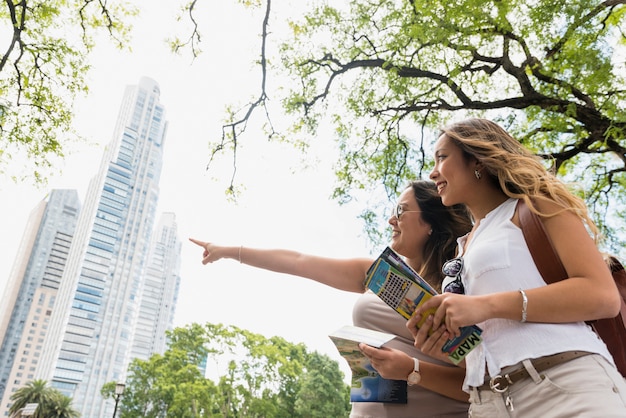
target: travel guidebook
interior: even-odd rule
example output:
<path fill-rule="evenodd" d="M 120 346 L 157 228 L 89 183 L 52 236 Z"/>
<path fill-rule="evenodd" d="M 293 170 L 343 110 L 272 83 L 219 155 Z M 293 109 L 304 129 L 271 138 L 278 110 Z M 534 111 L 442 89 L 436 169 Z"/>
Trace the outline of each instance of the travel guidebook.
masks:
<path fill-rule="evenodd" d="M 376 294 L 385 302 L 405 318 L 409 319 L 418 306 L 437 294 L 434 288 L 429 284 L 410 267 L 404 261 L 395 251 L 387 247 L 369 269 L 366 276 L 365 285 Z M 481 335 L 482 331 L 477 325 L 461 327 L 461 335 L 448 341 L 442 349 L 453 363 L 457 364 L 474 348 L 482 341 Z M 418 326 L 422 325 L 428 315 L 424 315 Z"/>
<path fill-rule="evenodd" d="M 329 335 L 341 355 L 347 361 L 352 373 L 350 396 L 350 402 L 373 402 L 396 403 L 407 403 L 407 382 L 403 380 L 391 380 L 382 378 L 372 366 L 367 357 L 363 355 L 358 346 L 360 342 L 379 348 L 387 342 L 393 339 L 395 335 L 348 325 Z"/>

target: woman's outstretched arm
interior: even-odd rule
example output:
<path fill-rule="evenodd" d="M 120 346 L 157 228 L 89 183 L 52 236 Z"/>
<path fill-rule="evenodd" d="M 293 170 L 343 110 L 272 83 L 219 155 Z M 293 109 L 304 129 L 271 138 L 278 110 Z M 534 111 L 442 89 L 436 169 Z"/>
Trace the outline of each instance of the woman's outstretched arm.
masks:
<path fill-rule="evenodd" d="M 190 238 L 190 241 L 203 248 L 202 263 L 207 264 L 226 258 L 234 259 L 244 264 L 263 269 L 307 278 L 340 290 L 362 293 L 365 291 L 364 282 L 365 276 L 373 260 L 365 258 L 338 259 L 311 255 L 284 249 L 261 249 L 239 246 L 220 246 L 213 243 Z"/>

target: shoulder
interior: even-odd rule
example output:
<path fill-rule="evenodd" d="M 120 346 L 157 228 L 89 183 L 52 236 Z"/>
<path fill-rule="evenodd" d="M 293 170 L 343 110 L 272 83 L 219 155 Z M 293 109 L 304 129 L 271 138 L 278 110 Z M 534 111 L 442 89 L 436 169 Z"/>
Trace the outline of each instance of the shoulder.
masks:
<path fill-rule="evenodd" d="M 551 199 L 545 198 L 535 198 L 531 200 L 531 203 L 538 212 L 539 212 L 540 216 L 548 218 L 556 216 L 563 213 L 567 213 L 574 214 L 574 209 L 569 207 L 562 204 L 558 203 Z"/>
<path fill-rule="evenodd" d="M 568 219 L 571 221 L 575 221 L 577 219 L 582 222 L 582 220 L 576 213 L 575 209 L 558 203 L 553 200 L 546 198 L 532 198 L 525 202 L 523 199 L 517 199 L 515 210 L 512 220 L 517 226 L 520 226 L 519 215 L 521 208 L 526 207 L 529 211 L 533 212 L 539 216 L 544 224 L 549 223 L 553 218 Z"/>

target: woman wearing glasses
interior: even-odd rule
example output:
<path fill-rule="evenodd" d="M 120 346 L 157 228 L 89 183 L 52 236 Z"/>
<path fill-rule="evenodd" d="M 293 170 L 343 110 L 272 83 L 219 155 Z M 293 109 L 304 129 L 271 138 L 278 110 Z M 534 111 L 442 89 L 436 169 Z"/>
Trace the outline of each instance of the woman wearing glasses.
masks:
<path fill-rule="evenodd" d="M 626 417 L 626 383 L 615 367 L 607 348 L 584 321 L 616 316 L 620 308 L 619 295 L 610 273 L 588 230 L 595 235 L 597 231 L 582 200 L 572 194 L 563 183 L 545 169 L 541 162 L 497 124 L 483 119 L 469 119 L 444 128 L 434 147 L 435 166 L 430 176 L 435 182 L 443 203 L 447 206 L 465 204 L 475 221 L 471 232 L 458 240 L 459 257 L 444 265 L 444 290 L 450 290 L 431 299 L 418 309 L 407 325 L 416 338 L 415 346 L 424 348 L 424 334 L 416 332 L 415 325 L 424 311 L 436 307 L 431 323 L 436 330 L 441 324 L 452 334 L 458 334 L 460 326 L 476 324 L 483 329 L 483 342 L 465 357 L 466 373 L 464 388 L 470 395 L 471 417 Z M 519 198 L 541 215 L 548 234 L 570 277 L 550 285 L 544 282 L 534 263 L 520 229 L 516 205 Z"/>
<path fill-rule="evenodd" d="M 408 390 L 408 403 L 403 405 L 365 402 L 355 402 L 352 406 L 351 417 L 467 417 L 468 397 L 461 389 L 464 374 L 464 370 L 423 354 L 413 346 L 413 337 L 406 328 L 406 320 L 388 306 L 377 296 L 364 288 L 364 277 L 374 260 L 368 258 L 352 259 L 334 259 L 303 254 L 288 250 L 255 249 L 246 247 L 226 247 L 192 239 L 190 240 L 204 248 L 202 263 L 206 264 L 225 258 L 230 258 L 255 267 L 308 278 L 341 290 L 363 293 L 354 306 L 353 315 L 354 325 L 398 335 L 385 348 L 379 349 L 364 347 L 364 353 L 383 377 L 391 379 L 404 379 L 414 383 Z M 457 206 L 451 207 L 443 206 L 433 183 L 429 181 L 415 181 L 402 193 L 389 221 L 392 229 L 391 247 L 406 258 L 407 263 L 439 290 L 442 282 L 441 265 L 445 260 L 454 256 L 457 237 L 468 232 L 472 225 L 465 208 Z M 442 331 L 430 337 L 429 341 L 440 350 L 445 340 L 441 338 Z M 419 373 L 413 373 L 417 366 Z"/>

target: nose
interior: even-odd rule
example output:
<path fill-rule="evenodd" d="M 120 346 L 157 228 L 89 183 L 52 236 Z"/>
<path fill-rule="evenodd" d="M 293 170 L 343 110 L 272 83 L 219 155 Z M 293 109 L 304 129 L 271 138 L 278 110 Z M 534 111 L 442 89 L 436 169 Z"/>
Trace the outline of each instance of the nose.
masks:
<path fill-rule="evenodd" d="M 388 222 L 389 224 L 393 226 L 395 226 L 397 224 L 398 220 L 398 218 L 394 215 L 393 214 L 389 217 Z"/>
<path fill-rule="evenodd" d="M 434 181 L 437 177 L 438 176 L 438 172 L 436 168 L 433 168 L 429 175 L 429 178 Z"/>

